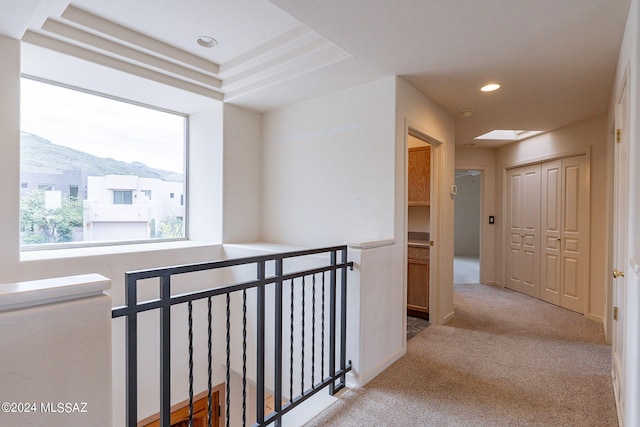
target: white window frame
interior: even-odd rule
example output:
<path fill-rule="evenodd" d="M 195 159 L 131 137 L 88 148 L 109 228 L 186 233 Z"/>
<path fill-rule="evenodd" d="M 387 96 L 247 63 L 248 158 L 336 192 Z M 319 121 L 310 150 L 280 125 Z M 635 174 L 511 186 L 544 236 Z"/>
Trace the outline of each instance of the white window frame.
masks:
<path fill-rule="evenodd" d="M 189 131 L 190 115 L 188 114 L 165 108 L 156 106 L 126 98 L 105 93 L 85 88 L 38 77 L 25 73 L 21 73 L 21 79 L 30 79 L 39 82 L 81 92 L 87 94 L 97 96 L 154 110 L 183 117 L 185 119 L 183 140 L 184 142 L 184 173 L 183 192 L 186 202 L 184 207 L 183 224 L 183 230 L 184 236 L 177 238 L 158 238 L 105 241 L 88 241 L 30 245 L 19 245 L 20 252 L 29 252 L 83 248 L 120 246 L 146 244 L 154 244 L 170 242 L 180 242 L 189 240 L 189 196 L 188 192 L 189 188 Z"/>

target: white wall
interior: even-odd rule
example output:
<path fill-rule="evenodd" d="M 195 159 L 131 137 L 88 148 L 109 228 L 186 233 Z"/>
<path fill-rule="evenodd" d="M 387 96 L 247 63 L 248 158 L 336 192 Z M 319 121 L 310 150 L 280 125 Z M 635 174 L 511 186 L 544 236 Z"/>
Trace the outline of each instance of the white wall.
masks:
<path fill-rule="evenodd" d="M 264 211 L 263 231 L 266 241 L 303 246 L 320 246 L 394 238 L 395 186 L 395 78 L 388 78 L 266 113 L 264 117 L 263 207 Z M 349 276 L 349 357 L 353 362 L 353 372 L 358 383 L 363 384 L 403 353 L 403 292 L 402 288 L 403 266 L 402 252 L 393 244 L 373 252 L 350 249 L 350 258 L 357 262 L 356 271 Z M 370 266 L 371 257 L 376 257 L 377 262 Z"/>
<path fill-rule="evenodd" d="M 224 159 L 224 175 L 223 180 L 225 191 L 222 205 L 223 211 L 223 243 L 237 243 L 257 241 L 262 241 L 262 202 L 261 187 L 262 171 L 262 157 L 263 151 L 261 143 L 262 123 L 262 115 L 236 106 L 225 104 L 223 113 L 224 149 L 222 154 Z"/>
<path fill-rule="evenodd" d="M 18 169 L 19 149 L 19 131 L 20 123 L 19 119 L 20 103 L 19 93 L 20 89 L 19 81 L 20 77 L 20 42 L 0 35 L 0 52 L 2 52 L 2 67 L 0 67 L 0 117 L 0 148 L 3 152 L 0 156 L 0 171 L 1 175 L 0 198 L 3 202 L 3 209 L 0 209 L 0 228 L 2 238 L 0 240 L 0 275 L 14 268 L 19 256 L 16 250 L 19 240 L 19 211 L 18 207 L 19 195 L 19 173 Z M 7 282 L 10 280 L 0 280 L 0 282 Z"/>
<path fill-rule="evenodd" d="M 449 191 L 454 182 L 455 148 L 455 134 L 454 121 L 450 115 L 408 83 L 401 78 L 397 78 L 396 115 L 396 150 L 395 203 L 394 226 L 396 242 L 401 244 L 397 251 L 402 251 L 406 260 L 406 237 L 407 229 L 406 220 L 408 213 L 406 188 L 407 128 L 409 126 L 442 143 L 439 147 L 432 146 L 432 173 L 433 181 L 432 185 L 430 226 L 431 238 L 436 244 L 431 248 L 430 259 L 431 272 L 430 291 L 430 319 L 433 323 L 442 324 L 453 317 L 453 246 L 454 224 L 454 201 Z M 406 266 L 404 266 L 404 289 L 406 293 Z"/>
<path fill-rule="evenodd" d="M 474 169 L 482 171 L 482 213 L 480 251 L 481 257 L 480 282 L 486 284 L 495 284 L 500 282 L 497 271 L 498 266 L 502 264 L 496 256 L 496 250 L 498 243 L 496 239 L 497 224 L 488 224 L 488 216 L 493 215 L 498 221 L 497 214 L 500 210 L 501 202 L 496 200 L 496 182 L 495 149 L 489 148 L 482 148 L 456 147 L 456 169 Z"/>
<path fill-rule="evenodd" d="M 606 117 L 602 116 L 519 142 L 504 146 L 496 150 L 496 202 L 502 209 L 496 217 L 496 259 L 499 265 L 499 276 L 503 285 L 505 280 L 504 246 L 504 208 L 503 203 L 506 169 L 518 165 L 542 161 L 570 154 L 590 153 L 591 167 L 591 206 L 590 217 L 591 221 L 590 238 L 590 285 L 587 317 L 602 322 L 605 311 L 606 289 L 609 273 L 606 263 L 608 249 L 605 243 L 608 239 L 608 185 L 607 170 L 608 160 L 607 155 L 608 129 Z"/>
<path fill-rule="evenodd" d="M 301 245 L 328 245 L 388 238 L 393 237 L 394 201 L 394 123 L 393 119 L 394 93 L 393 78 L 379 81 L 265 113 L 264 121 L 264 172 L 262 194 L 264 206 L 263 230 L 265 241 Z"/>

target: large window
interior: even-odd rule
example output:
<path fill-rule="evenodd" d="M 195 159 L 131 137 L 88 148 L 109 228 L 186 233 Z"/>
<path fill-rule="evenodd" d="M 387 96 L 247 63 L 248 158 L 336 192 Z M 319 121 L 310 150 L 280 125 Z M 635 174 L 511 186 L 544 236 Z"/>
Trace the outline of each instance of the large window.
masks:
<path fill-rule="evenodd" d="M 21 86 L 20 231 L 22 247 L 61 247 L 59 243 L 86 244 L 185 238 L 185 206 L 179 202 L 185 198 L 185 162 L 187 117 L 172 113 L 23 77 Z"/>

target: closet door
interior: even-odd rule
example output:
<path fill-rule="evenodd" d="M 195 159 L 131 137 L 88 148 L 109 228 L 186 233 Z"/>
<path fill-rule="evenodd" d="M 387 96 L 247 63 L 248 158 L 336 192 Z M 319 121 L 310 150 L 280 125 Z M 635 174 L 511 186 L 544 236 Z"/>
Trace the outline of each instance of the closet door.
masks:
<path fill-rule="evenodd" d="M 543 163 L 541 181 L 541 229 L 542 237 L 541 274 L 541 299 L 574 311 L 585 314 L 589 279 L 589 194 L 587 174 L 588 170 L 586 155 Z"/>
<path fill-rule="evenodd" d="M 541 166 L 537 164 L 508 170 L 507 207 L 508 246 L 507 257 L 507 287 L 534 297 L 540 297 L 539 275 L 540 271 L 540 252 L 539 248 L 540 232 L 540 184 Z"/>
<path fill-rule="evenodd" d="M 562 160 L 562 204 L 561 255 L 561 285 L 560 306 L 584 314 L 587 309 L 589 282 L 589 226 L 590 196 L 587 174 L 588 170 L 586 156 L 577 156 Z"/>
<path fill-rule="evenodd" d="M 542 164 L 541 189 L 541 230 L 542 234 L 541 275 L 541 299 L 560 306 L 561 284 L 561 237 L 562 227 L 561 223 L 562 217 L 562 161 L 558 160 Z"/>

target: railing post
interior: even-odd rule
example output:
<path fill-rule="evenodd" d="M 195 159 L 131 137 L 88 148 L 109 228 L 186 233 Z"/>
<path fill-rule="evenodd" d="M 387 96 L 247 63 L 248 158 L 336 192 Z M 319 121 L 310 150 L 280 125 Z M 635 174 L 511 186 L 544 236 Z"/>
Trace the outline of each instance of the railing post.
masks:
<path fill-rule="evenodd" d="M 330 343 L 329 366 L 329 373 L 332 380 L 329 386 L 329 391 L 332 396 L 338 391 L 335 388 L 335 375 L 336 329 L 336 274 L 335 265 L 336 267 L 337 254 L 334 249 L 331 253 L 331 259 L 330 264 L 333 268 L 330 272 L 330 291 L 329 300 L 330 306 L 329 323 L 329 331 L 330 335 L 329 339 Z"/>
<path fill-rule="evenodd" d="M 257 278 L 260 282 L 257 287 L 257 364 L 257 385 L 256 396 L 257 424 L 263 425 L 265 416 L 264 410 L 265 366 L 265 282 L 265 261 L 257 262 Z"/>
<path fill-rule="evenodd" d="M 283 332 L 282 328 L 283 322 L 283 282 L 281 278 L 283 273 L 283 259 L 278 257 L 275 261 L 275 274 L 276 278 L 275 285 L 275 333 L 274 378 L 274 409 L 276 416 L 274 423 L 274 427 L 281 427 L 282 394 L 282 383 L 283 363 L 282 359 L 283 353 Z"/>
<path fill-rule="evenodd" d="M 170 427 L 171 405 L 171 309 L 171 290 L 170 288 L 171 280 L 169 275 L 162 275 L 160 281 L 160 296 L 162 303 L 162 307 L 160 313 L 161 333 L 160 338 L 160 371 L 160 427 Z"/>
<path fill-rule="evenodd" d="M 137 424 L 137 311 L 130 309 L 136 306 L 137 302 L 137 281 L 130 276 L 126 276 L 126 282 L 127 290 L 125 298 L 125 303 L 129 311 L 126 321 L 126 381 L 127 395 L 126 400 L 127 422 L 127 427 L 135 427 Z"/>
<path fill-rule="evenodd" d="M 346 384 L 346 334 L 347 332 L 346 328 L 347 320 L 347 269 L 346 265 L 347 263 L 347 248 L 345 247 L 342 251 L 342 262 L 343 266 L 341 270 L 341 340 L 340 359 L 341 379 L 340 388 L 344 388 Z"/>

